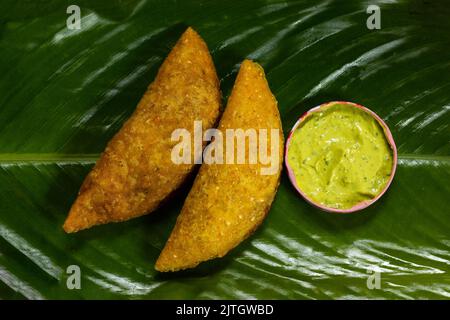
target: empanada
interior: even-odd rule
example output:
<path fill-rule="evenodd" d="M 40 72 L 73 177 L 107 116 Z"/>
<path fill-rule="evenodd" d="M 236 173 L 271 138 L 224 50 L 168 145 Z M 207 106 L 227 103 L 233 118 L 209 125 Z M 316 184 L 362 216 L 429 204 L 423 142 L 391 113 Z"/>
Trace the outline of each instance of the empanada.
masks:
<path fill-rule="evenodd" d="M 185 128 L 192 131 L 195 120 L 202 121 L 204 130 L 214 126 L 218 118 L 221 98 L 219 84 L 214 65 L 206 44 L 192 28 L 187 28 L 160 68 L 154 82 L 150 85 L 133 114 L 109 143 L 95 166 L 86 178 L 63 226 L 64 230 L 69 233 L 106 223 L 123 221 L 146 214 L 156 209 L 165 198 L 179 187 L 194 167 L 194 161 L 188 164 L 175 164 L 170 157 L 174 143 L 171 139 L 172 132 L 178 128 Z"/>
<path fill-rule="evenodd" d="M 262 174 L 268 165 L 260 162 L 252 165 L 249 160 L 249 152 L 246 152 L 246 160 L 244 164 L 232 163 L 215 163 L 202 165 L 171 234 L 154 267 L 159 271 L 175 271 L 195 267 L 201 262 L 225 255 L 250 235 L 261 224 L 269 210 L 278 187 L 283 158 L 283 136 L 280 117 L 276 100 L 269 88 L 262 67 L 252 61 L 246 60 L 242 64 L 226 108 L 218 128 L 225 138 L 227 129 L 257 130 L 259 138 L 265 129 L 269 135 L 267 146 L 278 146 L 267 151 L 275 160 L 275 170 L 270 174 Z M 239 146 L 235 143 L 234 150 Z M 275 135 L 269 134 L 275 131 Z"/>

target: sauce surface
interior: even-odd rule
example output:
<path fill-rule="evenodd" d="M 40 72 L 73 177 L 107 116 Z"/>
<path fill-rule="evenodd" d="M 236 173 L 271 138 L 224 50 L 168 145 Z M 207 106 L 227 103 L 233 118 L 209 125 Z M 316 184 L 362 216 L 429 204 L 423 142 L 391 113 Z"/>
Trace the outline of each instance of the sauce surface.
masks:
<path fill-rule="evenodd" d="M 298 186 L 306 196 L 315 202 L 327 207 L 338 209 L 348 209 L 363 201 L 373 199 L 383 190 L 389 180 L 393 165 L 392 151 L 381 126 L 372 116 L 359 108 L 343 104 L 332 104 L 308 115 L 293 133 L 288 152 L 288 162 L 294 174 Z"/>

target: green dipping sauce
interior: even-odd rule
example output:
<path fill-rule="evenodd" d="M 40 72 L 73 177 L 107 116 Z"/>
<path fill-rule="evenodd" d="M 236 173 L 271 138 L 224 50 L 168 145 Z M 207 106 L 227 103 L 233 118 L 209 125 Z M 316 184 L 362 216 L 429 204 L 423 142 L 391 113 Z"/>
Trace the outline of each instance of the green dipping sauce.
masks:
<path fill-rule="evenodd" d="M 322 108 L 318 111 L 309 114 L 300 124 L 292 135 L 287 156 L 289 165 L 292 170 L 299 188 L 312 201 L 327 207 L 338 209 L 348 209 L 363 201 L 375 198 L 385 187 L 389 180 L 393 166 L 393 157 L 391 148 L 385 136 L 383 129 L 376 119 L 361 109 L 350 105 L 342 104 L 332 104 Z"/>

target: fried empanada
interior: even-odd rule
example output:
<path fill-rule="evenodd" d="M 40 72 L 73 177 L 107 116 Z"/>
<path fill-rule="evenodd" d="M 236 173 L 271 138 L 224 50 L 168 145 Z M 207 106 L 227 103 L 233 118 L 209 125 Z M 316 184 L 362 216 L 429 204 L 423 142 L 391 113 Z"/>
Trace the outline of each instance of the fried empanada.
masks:
<path fill-rule="evenodd" d="M 206 44 L 192 28 L 188 28 L 181 37 L 161 66 L 154 81 L 148 88 L 133 114 L 108 144 L 103 154 L 85 180 L 63 226 L 64 230 L 69 233 L 106 223 L 123 221 L 146 214 L 156 209 L 165 198 L 179 187 L 194 167 L 194 160 L 189 164 L 176 164 L 171 159 L 171 152 L 175 142 L 171 141 L 172 132 L 178 128 L 185 128 L 192 132 L 195 120 L 202 121 L 203 129 L 214 127 L 219 115 L 221 97 L 219 83 L 213 62 Z"/>
<path fill-rule="evenodd" d="M 244 164 L 230 163 L 221 164 L 217 163 L 202 165 L 170 236 L 154 267 L 160 272 L 175 271 L 195 267 L 201 262 L 225 255 L 255 231 L 262 222 L 269 210 L 278 187 L 283 158 L 283 136 L 280 117 L 276 100 L 269 88 L 262 67 L 252 61 L 246 60 L 242 64 L 219 126 L 224 138 L 227 129 L 266 129 L 270 135 L 273 128 L 277 136 L 268 136 L 268 146 L 272 145 L 272 140 L 277 140 L 278 147 L 267 151 L 276 155 L 276 170 L 271 174 L 262 174 L 262 168 L 268 167 L 258 162 L 252 165 L 249 160 L 249 149 L 246 153 L 246 160 Z M 258 138 L 263 133 L 258 130 Z M 236 152 L 237 143 L 233 147 Z M 230 142 L 224 139 L 226 145 Z"/>

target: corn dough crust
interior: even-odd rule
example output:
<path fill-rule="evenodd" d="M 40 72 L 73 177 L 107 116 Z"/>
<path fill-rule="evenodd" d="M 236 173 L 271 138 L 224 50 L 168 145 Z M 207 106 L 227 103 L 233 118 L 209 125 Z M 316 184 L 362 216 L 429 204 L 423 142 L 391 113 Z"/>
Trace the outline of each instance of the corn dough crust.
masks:
<path fill-rule="evenodd" d="M 133 114 L 109 143 L 95 166 L 86 178 L 63 226 L 64 230 L 69 233 L 106 223 L 123 221 L 146 214 L 156 209 L 165 198 L 181 184 L 193 169 L 193 164 L 176 164 L 171 161 L 171 149 L 177 142 L 171 142 L 171 133 L 178 128 L 187 128 L 193 136 L 193 124 L 195 120 L 202 120 L 204 130 L 214 126 L 219 115 L 221 97 L 219 83 L 213 62 L 206 44 L 192 28 L 188 28 L 178 41 L 160 68 L 154 81 L 148 88 Z"/>
<path fill-rule="evenodd" d="M 265 78 L 263 69 L 256 63 L 246 60 L 242 64 L 233 89 L 219 126 L 224 135 L 226 129 L 230 128 L 234 129 L 241 128 L 245 130 L 249 128 L 260 129 L 279 129 L 279 156 L 278 171 L 273 175 L 260 175 L 260 169 L 268 165 L 253 164 L 223 164 L 203 164 L 178 218 L 175 226 L 155 266 L 156 270 L 163 272 L 180 270 L 195 267 L 201 262 L 225 255 L 251 234 L 261 224 L 269 210 L 279 184 L 283 158 L 283 138 L 281 122 L 276 100 L 272 94 Z"/>

